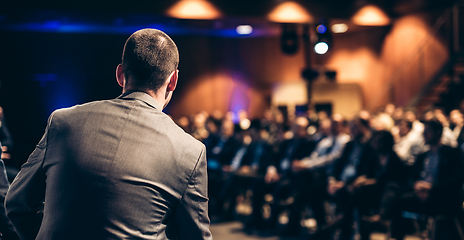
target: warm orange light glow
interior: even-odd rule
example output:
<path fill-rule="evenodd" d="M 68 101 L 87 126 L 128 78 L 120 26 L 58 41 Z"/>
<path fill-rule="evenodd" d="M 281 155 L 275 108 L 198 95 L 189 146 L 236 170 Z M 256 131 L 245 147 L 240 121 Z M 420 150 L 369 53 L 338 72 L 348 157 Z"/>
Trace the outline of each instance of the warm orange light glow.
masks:
<path fill-rule="evenodd" d="M 167 10 L 166 14 L 171 17 L 185 19 L 202 19 L 206 20 L 211 19 L 218 19 L 221 15 L 220 11 L 212 4 L 206 0 L 181 0 L 175 4 Z"/>
<path fill-rule="evenodd" d="M 354 15 L 352 19 L 355 24 L 363 26 L 385 26 L 390 24 L 390 18 L 379 8 L 373 5 L 369 5 L 362 8 Z"/>
<path fill-rule="evenodd" d="M 299 4 L 290 0 L 279 5 L 271 11 L 268 15 L 268 19 L 273 22 L 288 23 L 309 23 L 313 22 L 313 18 L 309 12 Z"/>

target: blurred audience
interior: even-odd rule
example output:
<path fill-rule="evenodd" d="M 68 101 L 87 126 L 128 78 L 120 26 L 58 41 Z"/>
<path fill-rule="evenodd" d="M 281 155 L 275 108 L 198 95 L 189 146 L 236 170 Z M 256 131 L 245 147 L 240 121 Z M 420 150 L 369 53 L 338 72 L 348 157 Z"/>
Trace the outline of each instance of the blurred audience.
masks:
<path fill-rule="evenodd" d="M 327 190 L 332 199 L 336 203 L 337 209 L 337 226 L 341 231 L 339 239 L 352 239 L 354 234 L 354 228 L 352 227 L 354 219 L 353 210 L 356 206 L 356 194 L 361 187 L 369 185 L 375 184 L 375 165 L 378 157 L 370 142 L 372 134 L 369 123 L 369 119 L 358 116 L 350 124 L 350 131 L 352 135 L 352 140 L 346 144 L 341 156 L 334 163 L 332 174 L 329 177 L 329 181 Z"/>
<path fill-rule="evenodd" d="M 461 155 L 464 150 L 464 117 L 459 109 L 453 110 L 448 115 L 440 108 L 427 110 L 419 120 L 414 111 L 389 104 L 381 111 L 373 113 L 362 111 L 349 121 L 339 114 L 328 115 L 325 111 L 317 112 L 310 110 L 295 117 L 288 117 L 277 109 L 265 110 L 262 118 L 250 119 L 246 111 L 240 111 L 236 116 L 233 112 L 222 113 L 216 110 L 210 115 L 206 112 L 200 112 L 192 116 L 179 118 L 177 122 L 184 130 L 203 142 L 207 148 L 210 202 L 210 213 L 212 221 L 240 220 L 244 222 L 246 231 L 268 231 L 283 235 L 310 236 L 310 239 L 352 239 L 357 233 L 360 239 L 369 239 L 369 235 L 380 226 L 392 226 L 392 233 L 400 240 L 410 229 L 405 227 L 402 213 L 410 211 L 431 216 L 448 213 L 459 208 L 462 212 L 462 188 L 463 180 Z M 248 206 L 249 211 L 240 211 L 240 204 Z M 308 234 L 303 234 L 304 226 Z"/>
<path fill-rule="evenodd" d="M 285 139 L 280 145 L 269 165 L 263 178 L 259 179 L 254 183 L 253 190 L 253 209 L 262 209 L 265 202 L 265 194 L 272 194 L 270 205 L 270 216 L 265 224 L 264 217 L 261 211 L 253 211 L 252 216 L 252 222 L 258 228 L 262 227 L 277 228 L 279 215 L 282 211 L 282 206 L 281 201 L 290 197 L 294 198 L 293 194 L 301 192 L 300 190 L 307 181 L 307 174 L 300 174 L 292 170 L 291 166 L 293 159 L 300 159 L 310 153 L 314 147 L 314 143 L 309 138 L 307 131 L 309 124 L 308 119 L 303 117 L 297 117 L 291 127 L 291 131 L 286 133 Z M 301 226 L 298 217 L 290 213 L 288 226 L 283 232 L 286 234 L 298 233 Z"/>
<path fill-rule="evenodd" d="M 310 180 L 306 184 L 306 188 L 299 193 L 300 199 L 299 204 L 295 204 L 292 212 L 300 213 L 304 208 L 306 202 L 311 208 L 318 226 L 323 226 L 327 223 L 326 218 L 327 213 L 324 210 L 324 202 L 328 197 L 326 192 L 328 183 L 327 180 L 332 171 L 332 163 L 341 156 L 343 150 L 347 142 L 350 142 L 350 137 L 346 132 L 347 122 L 340 114 L 335 114 L 330 121 L 323 121 L 331 124 L 327 126 L 322 125 L 321 131 L 325 137 L 318 141 L 314 151 L 309 155 L 299 160 L 293 161 L 292 168 L 294 172 L 305 172 L 311 176 Z"/>
<path fill-rule="evenodd" d="M 425 122 L 424 135 L 424 139 L 429 148 L 425 153 L 420 154 L 412 167 L 411 173 L 408 176 L 408 182 L 406 187 L 402 189 L 403 193 L 396 204 L 392 204 L 391 212 L 394 214 L 392 222 L 392 236 L 398 239 L 403 239 L 405 235 L 404 220 L 401 215 L 405 211 L 417 214 L 425 214 L 431 216 L 436 216 L 440 214 L 444 214 L 455 215 L 462 211 L 462 201 L 461 196 L 463 177 L 463 164 L 460 150 L 453 147 L 445 145 L 441 139 L 444 130 L 443 121 L 433 118 Z M 451 231 L 442 231 L 437 235 L 437 239 L 457 239 L 448 235 Z"/>
<path fill-rule="evenodd" d="M 423 153 L 425 145 L 423 140 L 422 133 L 413 130 L 413 123 L 407 119 L 402 119 L 396 127 L 396 128 L 393 134 L 395 135 L 395 142 L 393 148 L 395 152 L 406 165 L 412 165 L 414 162 L 418 154 Z"/>

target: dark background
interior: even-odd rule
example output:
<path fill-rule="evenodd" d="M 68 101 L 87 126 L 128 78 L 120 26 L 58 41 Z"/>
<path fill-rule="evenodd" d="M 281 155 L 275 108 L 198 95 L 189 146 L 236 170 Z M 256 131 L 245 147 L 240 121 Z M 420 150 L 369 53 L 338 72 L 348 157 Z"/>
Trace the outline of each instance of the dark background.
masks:
<path fill-rule="evenodd" d="M 1 49 L 0 72 L 1 87 L 0 94 L 0 104 L 4 109 L 6 123 L 15 140 L 16 146 L 13 153 L 15 165 L 22 164 L 27 158 L 24 153 L 30 153 L 43 134 L 49 114 L 56 109 L 95 100 L 112 98 L 116 97 L 122 92 L 115 79 L 115 69 L 121 58 L 122 49 L 127 36 L 113 35 L 82 34 L 44 33 L 24 33 L 10 32 L 3 33 L 0 42 Z"/>

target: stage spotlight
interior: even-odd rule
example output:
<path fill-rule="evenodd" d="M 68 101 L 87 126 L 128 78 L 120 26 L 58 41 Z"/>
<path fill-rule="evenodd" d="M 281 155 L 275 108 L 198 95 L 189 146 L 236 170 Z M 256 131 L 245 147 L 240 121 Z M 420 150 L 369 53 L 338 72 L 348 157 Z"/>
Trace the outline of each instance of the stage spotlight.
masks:
<path fill-rule="evenodd" d="M 237 25 L 236 31 L 238 34 L 243 35 L 248 35 L 252 33 L 253 31 L 253 30 L 252 26 L 248 25 L 239 25 L 238 27 Z"/>
<path fill-rule="evenodd" d="M 332 25 L 331 29 L 333 33 L 343 33 L 347 32 L 348 28 L 347 24 L 343 23 L 339 23 L 341 24 L 336 24 Z"/>
<path fill-rule="evenodd" d="M 327 29 L 327 27 L 323 24 L 319 24 L 316 28 L 317 33 L 322 34 L 326 33 Z"/>
<path fill-rule="evenodd" d="M 329 47 L 327 43 L 323 42 L 320 42 L 315 45 L 314 49 L 316 53 L 321 55 L 326 53 L 328 51 Z"/>
<path fill-rule="evenodd" d="M 329 47 L 329 45 L 331 42 L 331 34 L 327 26 L 326 21 L 327 20 L 320 18 L 316 27 L 317 41 L 317 42 L 314 49 L 315 49 L 316 53 L 320 54 L 324 54 L 328 51 Z"/>

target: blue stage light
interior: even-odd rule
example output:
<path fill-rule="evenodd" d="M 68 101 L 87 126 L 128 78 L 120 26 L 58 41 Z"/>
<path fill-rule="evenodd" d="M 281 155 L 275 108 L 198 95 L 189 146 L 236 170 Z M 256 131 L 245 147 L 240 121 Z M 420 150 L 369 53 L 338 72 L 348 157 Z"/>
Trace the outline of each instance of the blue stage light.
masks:
<path fill-rule="evenodd" d="M 321 24 L 316 27 L 316 31 L 320 34 L 322 34 L 326 33 L 327 29 L 327 27 L 323 24 Z"/>

